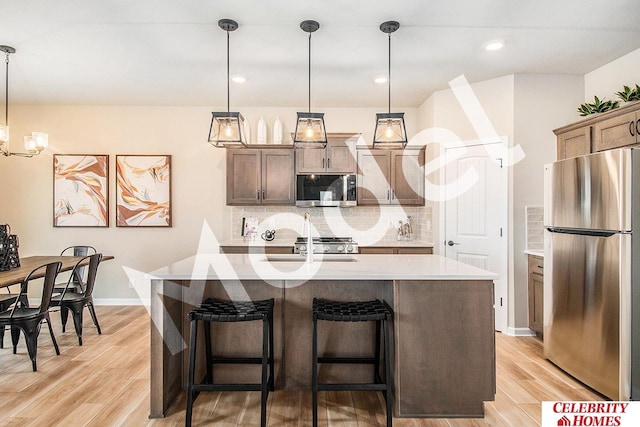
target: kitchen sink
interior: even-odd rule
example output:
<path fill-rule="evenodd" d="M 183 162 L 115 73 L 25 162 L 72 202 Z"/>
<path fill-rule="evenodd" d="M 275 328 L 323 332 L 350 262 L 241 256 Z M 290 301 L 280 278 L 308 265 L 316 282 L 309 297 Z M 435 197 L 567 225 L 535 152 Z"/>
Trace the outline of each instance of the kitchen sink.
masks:
<path fill-rule="evenodd" d="M 315 254 L 313 258 L 315 262 L 356 262 L 358 261 L 355 255 L 343 254 Z M 272 262 L 306 262 L 306 256 L 297 254 L 269 254 L 265 256 L 265 261 Z"/>

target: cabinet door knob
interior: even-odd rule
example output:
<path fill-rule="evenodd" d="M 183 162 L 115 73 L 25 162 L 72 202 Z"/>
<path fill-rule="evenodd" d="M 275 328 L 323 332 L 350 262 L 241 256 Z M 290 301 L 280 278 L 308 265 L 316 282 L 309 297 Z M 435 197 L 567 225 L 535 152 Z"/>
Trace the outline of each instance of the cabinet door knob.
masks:
<path fill-rule="evenodd" d="M 262 193 L 262 197 L 264 201 L 265 198 L 265 191 L 263 188 Z"/>
<path fill-rule="evenodd" d="M 327 169 L 331 168 L 330 167 L 330 158 L 327 158 Z"/>
<path fill-rule="evenodd" d="M 640 134 L 640 120 L 639 118 L 636 122 L 636 134 Z"/>
<path fill-rule="evenodd" d="M 323 157 L 322 162 L 322 168 L 326 167 L 325 166 L 325 160 Z"/>
<path fill-rule="evenodd" d="M 634 129 L 635 131 L 634 127 L 634 123 L 632 120 L 629 124 L 629 131 L 631 136 L 635 136 Z"/>
<path fill-rule="evenodd" d="M 260 199 L 260 190 L 257 190 L 257 199 Z"/>

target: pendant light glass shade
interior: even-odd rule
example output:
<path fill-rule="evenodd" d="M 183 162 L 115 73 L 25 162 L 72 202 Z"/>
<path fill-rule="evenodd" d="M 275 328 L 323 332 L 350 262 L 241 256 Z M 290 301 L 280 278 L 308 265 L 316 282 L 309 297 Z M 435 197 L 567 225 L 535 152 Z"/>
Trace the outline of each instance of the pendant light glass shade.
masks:
<path fill-rule="evenodd" d="M 246 136 L 244 132 L 245 121 L 243 116 L 238 112 L 213 112 L 211 125 L 209 135 L 209 142 L 219 147 L 223 147 L 230 144 L 241 144 L 246 145 Z"/>
<path fill-rule="evenodd" d="M 229 32 L 236 30 L 238 26 L 237 22 L 230 19 L 222 19 L 218 21 L 218 26 L 227 33 L 227 112 L 212 112 L 212 118 L 209 133 L 208 142 L 215 146 L 221 148 L 230 145 L 240 145 L 247 146 L 246 136 L 244 131 L 245 121 L 243 116 L 238 112 L 229 112 L 230 98 L 230 91 L 229 84 L 230 80 L 229 69 Z"/>
<path fill-rule="evenodd" d="M 397 147 L 399 143 L 403 144 L 407 144 L 406 130 L 404 120 L 404 113 L 377 113 L 376 116 L 377 117 L 374 140 L 374 145 L 381 148 L 383 144 L 393 144 L 392 147 Z"/>
<path fill-rule="evenodd" d="M 391 113 L 391 34 L 399 28 L 400 24 L 395 21 L 388 21 L 380 24 L 380 30 L 388 35 L 389 44 L 388 53 L 388 113 L 376 113 L 376 125 L 374 133 L 373 148 L 396 148 L 406 146 L 407 142 L 406 128 L 404 121 L 404 113 Z"/>
<path fill-rule="evenodd" d="M 301 148 L 325 148 L 327 141 L 324 119 L 324 113 L 317 113 L 311 112 L 311 34 L 319 29 L 319 23 L 312 20 L 306 20 L 300 23 L 301 29 L 309 34 L 309 41 L 308 82 L 308 112 L 298 112 L 296 126 L 294 134 L 294 146 Z"/>
<path fill-rule="evenodd" d="M 297 115 L 298 119 L 296 125 L 294 141 L 300 146 L 311 148 L 324 148 L 327 142 L 326 132 L 323 117 L 325 113 L 310 113 L 298 112 Z"/>
<path fill-rule="evenodd" d="M 5 124 L 0 126 L 0 154 L 6 156 L 12 156 L 31 157 L 38 154 L 48 146 L 48 134 L 41 132 L 34 132 L 29 136 L 24 136 L 24 145 L 27 152 L 11 152 L 9 148 L 9 142 L 10 136 L 8 120 L 8 93 L 9 89 L 8 85 L 9 55 L 17 52 L 13 47 L 0 45 L 0 52 L 4 52 L 6 56 L 5 59 L 6 68 L 5 77 Z"/>

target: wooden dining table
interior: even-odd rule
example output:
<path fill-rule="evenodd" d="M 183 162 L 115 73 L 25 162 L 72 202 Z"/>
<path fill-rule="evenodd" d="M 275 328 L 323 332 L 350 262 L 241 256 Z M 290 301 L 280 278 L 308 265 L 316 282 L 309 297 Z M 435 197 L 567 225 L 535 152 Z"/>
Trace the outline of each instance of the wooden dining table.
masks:
<path fill-rule="evenodd" d="M 84 257 L 80 256 L 64 256 L 56 255 L 54 256 L 31 256 L 20 258 L 20 267 L 0 272 L 0 288 L 7 287 L 21 283 L 34 269 L 45 264 L 56 262 L 62 262 L 61 271 L 71 271 L 77 263 Z M 44 270 L 31 277 L 36 279 L 44 276 Z M 114 259 L 114 257 L 109 255 L 103 255 L 102 261 Z M 88 258 L 82 265 L 89 264 Z"/>

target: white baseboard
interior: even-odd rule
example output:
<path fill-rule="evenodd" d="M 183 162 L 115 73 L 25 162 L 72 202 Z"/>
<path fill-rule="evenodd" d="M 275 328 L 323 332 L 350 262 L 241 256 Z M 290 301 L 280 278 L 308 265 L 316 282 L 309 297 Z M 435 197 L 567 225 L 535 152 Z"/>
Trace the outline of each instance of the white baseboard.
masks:
<path fill-rule="evenodd" d="M 150 299 L 143 300 L 136 298 L 94 298 L 94 305 L 99 306 L 141 306 L 143 305 L 149 307 L 150 305 Z M 39 306 L 41 298 L 29 298 L 29 303 L 34 306 Z"/>
<path fill-rule="evenodd" d="M 529 328 L 518 328 L 508 327 L 506 332 L 505 333 L 506 335 L 519 337 L 532 336 L 536 336 L 535 332 Z"/>
<path fill-rule="evenodd" d="M 149 306 L 150 304 L 150 300 L 145 301 L 138 298 L 94 298 L 94 304 L 97 306 L 138 306 L 142 305 Z"/>

